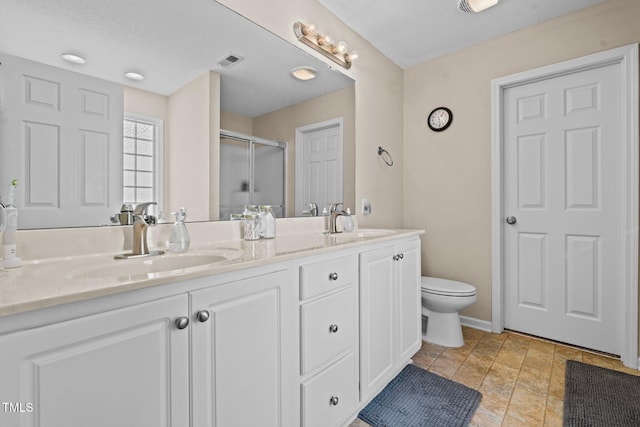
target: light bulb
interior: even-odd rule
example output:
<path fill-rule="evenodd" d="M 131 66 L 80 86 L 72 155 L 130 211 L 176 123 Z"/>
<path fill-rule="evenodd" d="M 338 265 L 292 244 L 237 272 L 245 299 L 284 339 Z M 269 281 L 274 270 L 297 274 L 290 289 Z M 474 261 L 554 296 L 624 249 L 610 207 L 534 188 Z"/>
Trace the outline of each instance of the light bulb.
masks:
<path fill-rule="evenodd" d="M 348 50 L 348 44 L 344 41 L 338 41 L 334 46 L 332 50 L 334 54 L 343 54 L 347 52 Z"/>
<path fill-rule="evenodd" d="M 302 27 L 302 31 L 304 35 L 314 35 L 316 30 L 316 27 L 314 23 L 310 23 L 306 25 L 303 25 Z"/>
<path fill-rule="evenodd" d="M 345 55 L 345 60 L 348 62 L 352 62 L 358 58 L 359 56 L 357 51 L 353 51 Z"/>
<path fill-rule="evenodd" d="M 319 45 L 330 45 L 332 40 L 331 41 L 331 37 L 328 35 L 320 35 L 317 40 Z"/>

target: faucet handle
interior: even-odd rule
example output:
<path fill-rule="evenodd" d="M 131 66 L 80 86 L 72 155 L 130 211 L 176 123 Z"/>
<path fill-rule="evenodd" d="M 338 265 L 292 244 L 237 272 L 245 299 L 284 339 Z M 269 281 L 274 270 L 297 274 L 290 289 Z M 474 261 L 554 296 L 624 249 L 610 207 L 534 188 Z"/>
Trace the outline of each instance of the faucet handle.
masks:
<path fill-rule="evenodd" d="M 343 205 L 344 205 L 343 202 L 337 202 L 330 205 L 330 211 L 333 212 L 334 212 L 338 210 L 338 206 Z"/>
<path fill-rule="evenodd" d="M 134 215 L 145 215 L 147 212 L 148 207 L 151 205 L 157 205 L 157 202 L 144 202 L 146 203 L 141 203 L 137 204 L 134 211 Z"/>

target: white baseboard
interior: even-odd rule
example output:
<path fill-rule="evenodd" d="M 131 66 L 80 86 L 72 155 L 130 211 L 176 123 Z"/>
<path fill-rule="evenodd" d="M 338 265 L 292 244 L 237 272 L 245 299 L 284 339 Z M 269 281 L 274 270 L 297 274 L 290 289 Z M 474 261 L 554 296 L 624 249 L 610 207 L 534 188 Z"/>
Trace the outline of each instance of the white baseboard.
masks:
<path fill-rule="evenodd" d="M 464 316 L 459 316 L 462 325 L 487 332 L 492 332 L 492 323 L 489 321 L 480 320 L 475 318 Z"/>

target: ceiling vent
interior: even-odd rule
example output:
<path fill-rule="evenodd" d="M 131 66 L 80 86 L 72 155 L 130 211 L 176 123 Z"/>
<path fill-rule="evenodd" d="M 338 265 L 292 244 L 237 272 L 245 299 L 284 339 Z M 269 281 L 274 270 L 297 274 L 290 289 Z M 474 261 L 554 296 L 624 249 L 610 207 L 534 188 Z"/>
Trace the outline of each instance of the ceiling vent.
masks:
<path fill-rule="evenodd" d="M 225 58 L 218 62 L 219 65 L 224 68 L 228 68 L 242 61 L 244 58 L 238 55 L 234 54 L 230 54 L 225 57 Z"/>

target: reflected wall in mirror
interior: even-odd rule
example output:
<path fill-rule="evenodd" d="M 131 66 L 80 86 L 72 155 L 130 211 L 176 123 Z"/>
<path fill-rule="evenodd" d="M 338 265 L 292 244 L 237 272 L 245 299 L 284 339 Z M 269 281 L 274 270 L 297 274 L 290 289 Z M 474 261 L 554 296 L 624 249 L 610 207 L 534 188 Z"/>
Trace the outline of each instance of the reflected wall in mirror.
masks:
<path fill-rule="evenodd" d="M 306 202 L 319 202 L 328 195 L 325 186 L 337 186 L 335 177 L 342 175 L 342 196 L 346 206 L 355 207 L 355 101 L 353 80 L 213 0 L 193 0 L 187 3 L 164 0 L 115 1 L 80 0 L 0 0 L 0 96 L 0 198 L 6 201 L 11 178 L 19 179 L 15 202 L 20 211 L 19 228 L 69 227 L 111 224 L 109 217 L 118 212 L 123 202 L 154 200 L 161 204 L 160 212 L 170 219 L 169 213 L 184 205 L 190 221 L 227 219 L 237 205 L 225 211 L 220 194 L 230 191 L 243 192 L 242 182 L 231 189 L 221 188 L 220 174 L 227 168 L 221 147 L 221 129 L 286 145 L 282 160 L 259 166 L 251 173 L 264 177 L 282 176 L 281 201 L 260 199 L 260 203 L 282 205 L 282 213 L 290 216 L 302 213 Z M 316 128 L 319 133 L 328 122 L 341 122 L 343 167 L 337 168 L 337 161 L 314 162 L 308 159 L 304 170 L 300 165 L 298 144 L 313 153 L 338 148 L 331 136 L 320 142 L 305 130 Z M 318 70 L 317 78 L 304 82 L 291 78 L 291 69 L 308 65 Z M 297 185 L 302 175 L 320 189 L 301 197 Z M 88 61 L 83 65 L 65 63 L 60 55 L 66 52 L 78 53 Z M 143 81 L 130 81 L 123 76 L 126 71 L 135 71 L 145 76 Z M 157 149 L 148 151 L 156 138 Z"/>

